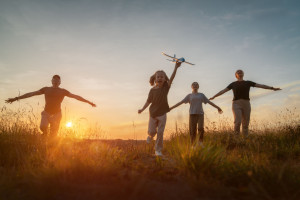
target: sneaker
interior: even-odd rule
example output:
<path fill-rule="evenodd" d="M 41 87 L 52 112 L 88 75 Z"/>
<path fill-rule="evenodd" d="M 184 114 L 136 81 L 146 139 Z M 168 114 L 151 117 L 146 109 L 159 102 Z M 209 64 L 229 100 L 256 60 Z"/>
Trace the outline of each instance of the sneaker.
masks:
<path fill-rule="evenodd" d="M 149 136 L 148 136 L 146 141 L 149 145 L 153 139 L 153 137 Z"/>
<path fill-rule="evenodd" d="M 164 155 L 160 152 L 162 151 L 155 151 L 155 155 L 158 156 L 162 156 Z"/>

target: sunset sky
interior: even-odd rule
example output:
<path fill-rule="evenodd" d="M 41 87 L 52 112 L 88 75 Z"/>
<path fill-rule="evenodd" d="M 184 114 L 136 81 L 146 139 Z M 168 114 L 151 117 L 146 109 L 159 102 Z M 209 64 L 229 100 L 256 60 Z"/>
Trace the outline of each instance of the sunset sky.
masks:
<path fill-rule="evenodd" d="M 43 108 L 44 100 L 43 96 L 35 97 L 17 102 L 10 105 L 4 103 L 5 99 L 36 90 L 51 85 L 51 79 L 54 74 L 59 74 L 63 80 L 60 86 L 97 104 L 96 109 L 84 103 L 66 97 L 62 105 L 63 111 L 67 110 L 67 117 L 74 121 L 84 117 L 87 124 L 98 123 L 110 138 L 132 139 L 135 133 L 138 139 L 145 139 L 149 114 L 148 109 L 138 116 L 137 110 L 145 104 L 150 87 L 149 78 L 157 70 L 163 70 L 170 76 L 175 65 L 167 61 L 161 52 L 182 57 L 197 65 L 193 66 L 184 64 L 179 68 L 168 97 L 170 107 L 181 100 L 191 91 L 190 84 L 196 80 L 200 85 L 200 90 L 209 98 L 235 80 L 234 73 L 238 68 L 245 71 L 245 79 L 275 87 L 280 87 L 284 90 L 275 92 L 261 89 L 251 89 L 252 118 L 267 120 L 285 108 L 300 107 L 300 2 L 296 0 L 255 0 L 251 1 L 231 0 L 226 1 L 176 0 L 55 0 L 48 1 L 28 0 L 0 0 L 0 106 L 14 109 L 30 105 L 39 113 Z M 168 114 L 167 132 L 173 129 L 176 120 L 180 125 L 188 122 L 188 105 L 183 105 Z M 232 98 L 232 90 L 222 96 L 212 101 L 224 110 L 223 117 L 232 120 L 231 102 Z M 213 107 L 205 104 L 204 109 L 209 120 L 215 121 L 219 116 Z"/>

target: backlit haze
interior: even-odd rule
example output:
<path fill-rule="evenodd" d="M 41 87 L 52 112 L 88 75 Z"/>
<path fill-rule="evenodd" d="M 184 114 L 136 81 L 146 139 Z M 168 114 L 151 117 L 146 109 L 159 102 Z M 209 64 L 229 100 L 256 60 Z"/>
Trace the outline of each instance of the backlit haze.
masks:
<path fill-rule="evenodd" d="M 9 105 L 4 103 L 5 99 L 38 90 L 45 86 L 51 86 L 51 79 L 54 74 L 60 74 L 62 81 L 62 87 L 97 104 L 96 109 L 82 102 L 66 97 L 62 103 L 63 117 L 62 125 L 69 120 L 75 125 L 76 121 L 88 126 L 99 125 L 109 138 L 134 139 L 145 139 L 149 114 L 148 109 L 138 116 L 137 112 L 144 104 L 150 89 L 149 78 L 157 70 L 163 70 L 170 76 L 174 68 L 174 63 L 168 62 L 161 52 L 182 57 L 197 65 L 193 66 L 184 64 L 179 68 L 168 97 L 170 107 L 182 99 L 191 91 L 190 84 L 196 80 L 200 86 L 200 91 L 210 98 L 235 80 L 234 74 L 237 69 L 242 69 L 245 73 L 244 79 L 271 86 L 282 88 L 284 90 L 275 92 L 268 90 L 251 88 L 252 120 L 270 121 L 277 113 L 288 108 L 300 108 L 300 5 L 299 1 L 276 1 L 272 0 L 242 1 L 209 1 L 171 0 L 158 1 L 126 0 L 96 0 L 76 1 L 64 0 L 39 1 L 29 0 L 10 1 L 0 0 L 0 106 L 12 109 L 33 106 L 34 112 L 39 113 L 43 108 L 44 96 L 35 96 Z M 212 101 L 223 109 L 224 113 L 219 116 L 216 109 L 209 105 L 203 106 L 207 117 L 206 121 L 218 121 L 220 117 L 233 121 L 231 108 L 232 90 Z M 175 129 L 175 121 L 182 128 L 188 121 L 189 104 L 185 104 L 170 112 L 168 116 L 166 135 Z"/>

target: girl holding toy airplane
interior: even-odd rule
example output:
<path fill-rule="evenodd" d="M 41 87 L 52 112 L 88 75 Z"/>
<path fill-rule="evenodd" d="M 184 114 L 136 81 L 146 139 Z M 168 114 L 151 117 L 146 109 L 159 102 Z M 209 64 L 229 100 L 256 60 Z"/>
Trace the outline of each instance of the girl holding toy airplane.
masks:
<path fill-rule="evenodd" d="M 184 99 L 170 108 L 171 111 L 173 109 L 184 103 L 189 103 L 190 105 L 189 114 L 190 112 L 189 119 L 189 130 L 191 142 L 191 144 L 194 144 L 196 139 L 197 131 L 197 124 L 198 126 L 198 132 L 200 133 L 199 142 L 198 144 L 203 147 L 204 126 L 204 112 L 202 107 L 202 103 L 208 103 L 219 110 L 217 111 L 221 114 L 223 112 L 220 107 L 219 107 L 207 99 L 207 97 L 202 93 L 198 93 L 199 85 L 197 82 L 193 82 L 191 86 L 192 90 L 192 93 L 187 95 Z"/>
<path fill-rule="evenodd" d="M 170 110 L 169 108 L 167 96 L 169 92 L 172 83 L 175 77 L 177 70 L 181 65 L 181 62 L 176 62 L 173 73 L 169 79 L 165 72 L 162 70 L 156 71 L 155 74 L 150 77 L 150 85 L 154 87 L 150 89 L 147 100 L 143 108 L 139 109 L 138 112 L 140 114 L 151 104 L 149 109 L 150 115 L 148 127 L 148 132 L 147 143 L 150 143 L 155 135 L 157 134 L 155 145 L 155 156 L 162 156 L 163 142 L 163 136 L 166 123 L 167 117 L 166 113 Z"/>

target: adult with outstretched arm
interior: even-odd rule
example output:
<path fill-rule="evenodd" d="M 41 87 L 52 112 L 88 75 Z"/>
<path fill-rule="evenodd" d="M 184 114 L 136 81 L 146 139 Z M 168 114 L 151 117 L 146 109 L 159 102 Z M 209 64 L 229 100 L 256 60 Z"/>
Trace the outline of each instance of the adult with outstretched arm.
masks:
<path fill-rule="evenodd" d="M 87 103 L 94 107 L 96 107 L 96 105 L 80 96 L 71 93 L 67 90 L 59 87 L 61 83 L 61 79 L 59 75 L 54 75 L 52 78 L 52 87 L 44 87 L 37 91 L 27 93 L 23 95 L 14 98 L 10 98 L 5 101 L 7 103 L 12 103 L 15 101 L 35 96 L 44 94 L 45 98 L 45 106 L 44 110 L 41 114 L 41 119 L 40 128 L 43 133 L 43 135 L 47 135 L 48 131 L 47 132 L 49 124 L 50 124 L 50 135 L 52 136 L 56 136 L 59 129 L 60 122 L 62 117 L 61 110 L 61 104 L 65 96 L 76 99 L 83 102 Z"/>
<path fill-rule="evenodd" d="M 249 127 L 251 108 L 249 95 L 250 89 L 250 87 L 254 87 L 272 90 L 277 91 L 277 90 L 281 90 L 280 88 L 276 88 L 261 84 L 256 83 L 251 81 L 245 81 L 243 78 L 245 73 L 241 70 L 237 70 L 235 74 L 237 81 L 233 82 L 226 87 L 226 88 L 222 90 L 212 97 L 209 99 L 212 100 L 221 95 L 227 92 L 232 89 L 233 91 L 233 96 L 234 94 L 232 105 L 232 109 L 234 117 L 234 129 L 235 133 L 239 134 L 240 132 L 240 127 L 242 123 L 242 132 L 246 137 L 248 134 L 248 125 Z"/>

